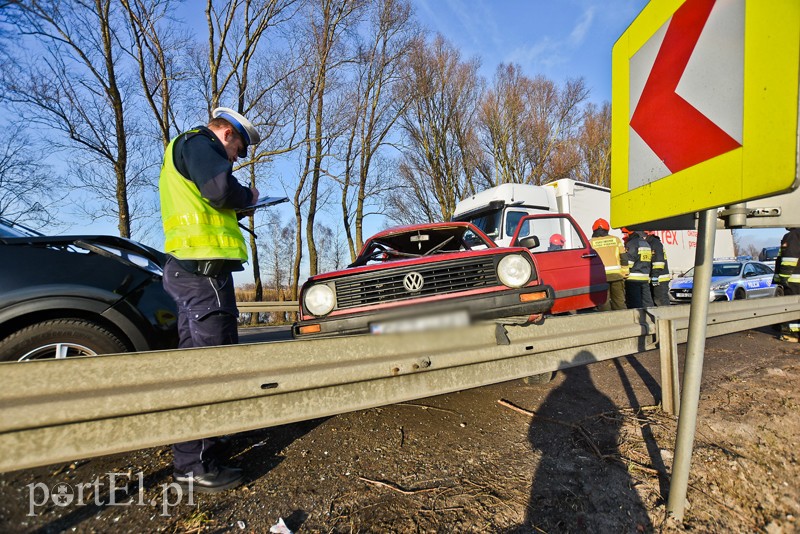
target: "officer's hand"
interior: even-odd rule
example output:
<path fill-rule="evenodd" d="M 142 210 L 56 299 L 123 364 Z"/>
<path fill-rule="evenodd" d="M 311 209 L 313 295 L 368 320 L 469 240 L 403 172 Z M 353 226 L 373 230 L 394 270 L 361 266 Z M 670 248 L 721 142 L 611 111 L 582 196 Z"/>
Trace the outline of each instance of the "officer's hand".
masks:
<path fill-rule="evenodd" d="M 259 192 L 257 188 L 255 187 L 251 187 L 250 189 L 252 193 L 253 197 L 252 198 L 252 202 L 255 203 L 259 198 Z"/>

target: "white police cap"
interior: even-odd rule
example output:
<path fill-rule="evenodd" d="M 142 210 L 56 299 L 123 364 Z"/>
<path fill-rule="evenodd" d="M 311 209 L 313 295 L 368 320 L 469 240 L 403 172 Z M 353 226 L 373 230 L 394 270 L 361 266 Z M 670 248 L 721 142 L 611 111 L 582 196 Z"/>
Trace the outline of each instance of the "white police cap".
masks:
<path fill-rule="evenodd" d="M 247 147 L 252 144 L 257 144 L 260 140 L 260 135 L 250 121 L 246 118 L 232 109 L 224 107 L 218 107 L 212 111 L 212 118 L 221 118 L 226 120 L 231 123 L 242 136 L 245 142 L 244 147 L 239 154 L 240 157 L 245 157 Z"/>

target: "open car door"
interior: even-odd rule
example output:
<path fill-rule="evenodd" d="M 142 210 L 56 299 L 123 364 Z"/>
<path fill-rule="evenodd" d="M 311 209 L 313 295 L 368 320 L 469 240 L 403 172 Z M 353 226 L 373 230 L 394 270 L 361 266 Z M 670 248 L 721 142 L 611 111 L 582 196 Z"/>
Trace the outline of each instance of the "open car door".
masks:
<path fill-rule="evenodd" d="M 555 291 L 555 301 L 551 313 L 560 313 L 595 307 L 606 301 L 608 285 L 606 279 L 605 268 L 599 256 L 591 247 L 588 239 L 572 217 L 566 214 L 525 215 L 518 223 L 511 245 L 529 247 L 538 241 L 539 245 L 530 249 L 536 262 L 540 281 L 553 287 Z M 538 240 L 531 239 L 534 235 Z"/>

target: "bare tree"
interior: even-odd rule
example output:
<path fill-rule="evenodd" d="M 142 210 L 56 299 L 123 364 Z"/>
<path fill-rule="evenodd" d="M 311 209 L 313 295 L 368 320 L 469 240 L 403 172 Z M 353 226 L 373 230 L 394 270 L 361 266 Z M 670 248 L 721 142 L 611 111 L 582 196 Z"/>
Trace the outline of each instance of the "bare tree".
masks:
<path fill-rule="evenodd" d="M 588 95 L 583 79 L 569 80 L 560 88 L 552 81 L 542 76 L 536 76 L 531 82 L 528 97 L 531 101 L 530 127 L 526 130 L 525 151 L 528 159 L 532 164 L 531 170 L 525 178 L 525 183 L 538 184 L 567 176 L 578 166 L 578 159 L 575 147 L 578 126 L 582 117 L 580 105 L 584 102 Z"/>
<path fill-rule="evenodd" d="M 582 79 L 567 81 L 561 89 L 553 82 L 541 75 L 531 79 L 522 74 L 519 65 L 502 65 L 498 67 L 493 87 L 487 91 L 481 105 L 480 121 L 484 147 L 491 156 L 493 164 L 487 177 L 490 186 L 505 183 L 531 183 L 536 184 L 573 175 L 580 162 L 577 135 L 582 116 L 580 106 L 588 94 Z"/>
<path fill-rule="evenodd" d="M 523 183 L 532 170 L 532 163 L 528 160 L 525 148 L 527 130 L 531 127 L 532 111 L 528 92 L 530 81 L 522 75 L 519 66 L 500 64 L 497 69 L 493 87 L 487 90 L 481 103 L 480 112 L 480 129 L 483 134 L 483 143 L 486 151 L 490 153 L 493 164 L 492 174 L 488 178 L 493 186 L 503 183 Z"/>
<path fill-rule="evenodd" d="M 322 224 L 318 224 L 315 231 L 318 238 L 318 253 L 321 272 L 328 272 L 342 269 L 346 264 L 347 247 L 338 233 L 330 227 Z"/>
<path fill-rule="evenodd" d="M 15 221 L 28 222 L 43 226 L 52 223 L 54 211 L 60 207 L 63 195 L 59 194 L 58 180 L 53 178 L 50 168 L 41 164 L 37 158 L 31 158 L 31 141 L 23 135 L 6 137 L 7 143 L 0 147 L 0 217 Z"/>
<path fill-rule="evenodd" d="M 295 245 L 294 241 L 295 233 L 293 219 L 282 225 L 278 212 L 272 211 L 267 217 L 267 224 L 272 228 L 271 239 L 266 240 L 262 248 L 263 254 L 265 259 L 267 276 L 267 283 L 276 293 L 277 300 L 281 301 L 285 300 L 287 289 L 291 290 L 293 283 L 291 267 L 294 261 Z"/>
<path fill-rule="evenodd" d="M 129 237 L 135 213 L 130 208 L 131 197 L 148 185 L 140 181 L 132 182 L 128 176 L 129 142 L 137 127 L 126 118 L 127 95 L 130 88 L 128 77 L 120 67 L 120 43 L 123 39 L 119 4 L 111 0 L 95 0 L 83 2 L 65 2 L 57 0 L 21 0 L 8 7 L 17 17 L 17 30 L 22 36 L 33 38 L 47 59 L 42 62 L 38 55 L 26 63 L 23 72 L 4 71 L 2 81 L 6 99 L 22 110 L 29 123 L 53 132 L 53 146 L 57 149 L 76 150 L 83 153 L 82 164 L 92 166 L 82 176 L 89 183 L 79 182 L 78 186 L 94 186 L 102 209 L 83 209 L 87 216 L 94 218 L 111 214 L 116 217 L 120 236 Z M 98 180 L 100 176 L 112 178 Z"/>
<path fill-rule="evenodd" d="M 144 98 L 154 118 L 160 138 L 165 149 L 172 137 L 179 132 L 175 108 L 177 95 L 181 88 L 180 83 L 190 78 L 183 51 L 190 47 L 191 40 L 185 30 L 181 30 L 171 15 L 184 0 L 120 0 L 127 15 L 131 45 L 129 52 L 136 64 Z"/>
<path fill-rule="evenodd" d="M 341 204 L 344 229 L 352 261 L 363 244 L 363 224 L 370 201 L 388 192 L 389 182 L 374 170 L 383 168 L 373 164 L 400 116 L 405 110 L 408 101 L 398 98 L 401 94 L 393 89 L 400 79 L 399 70 L 409 45 L 420 32 L 412 22 L 410 4 L 402 0 L 376 0 L 370 7 L 368 33 L 364 41 L 359 44 L 356 60 L 356 82 L 349 98 L 352 108 L 344 160 L 344 171 L 341 180 L 342 191 Z M 355 186 L 354 195 L 351 195 L 351 186 Z"/>
<path fill-rule="evenodd" d="M 404 151 L 399 174 L 405 185 L 393 193 L 391 201 L 393 215 L 402 221 L 410 215 L 428 220 L 446 220 L 451 217 L 458 200 L 473 192 L 482 157 L 475 133 L 477 108 L 483 86 L 477 72 L 479 64 L 478 59 L 462 62 L 459 52 L 439 35 L 430 45 L 419 39 L 409 51 L 405 75 L 401 88 L 404 97 L 410 103 L 400 122 L 407 139 L 407 147 Z"/>
<path fill-rule="evenodd" d="M 267 217 L 267 223 L 272 229 L 269 239 L 265 240 L 262 248 L 266 261 L 267 278 L 269 286 L 276 291 L 280 301 L 286 288 L 291 287 L 291 271 L 290 266 L 293 262 L 294 248 L 294 220 L 289 221 L 285 224 L 282 223 L 278 212 L 272 210 Z"/>
<path fill-rule="evenodd" d="M 343 40 L 347 33 L 357 22 L 365 0 L 315 0 L 308 25 L 313 61 L 309 103 L 310 111 L 309 117 L 313 122 L 309 132 L 306 168 L 310 175 L 308 198 L 309 203 L 306 224 L 306 237 L 309 256 L 309 271 L 312 276 L 318 272 L 318 257 L 314 235 L 315 221 L 319 204 L 320 180 L 327 171 L 324 167 L 330 149 L 339 133 L 334 121 L 326 121 L 325 116 L 336 112 L 336 107 L 328 105 L 326 110 L 326 103 L 330 103 L 331 82 L 335 80 L 338 70 L 350 60 L 346 52 Z"/>
<path fill-rule="evenodd" d="M 611 110 L 608 102 L 604 102 L 600 109 L 593 103 L 588 104 L 585 111 L 578 139 L 578 144 L 580 152 L 580 164 L 576 170 L 576 179 L 608 187 L 610 186 L 611 161 Z"/>
<path fill-rule="evenodd" d="M 252 147 L 253 157 L 235 170 L 246 172 L 250 187 L 258 187 L 259 165 L 268 162 L 272 156 L 293 149 L 294 132 L 290 134 L 288 144 L 284 144 L 285 138 L 276 134 L 280 128 L 282 116 L 291 105 L 288 101 L 270 97 L 270 93 L 281 86 L 292 71 L 293 67 L 273 68 L 281 60 L 269 61 L 265 59 L 270 31 L 291 20 L 298 0 L 238 0 L 224 3 L 222 9 L 218 9 L 213 0 L 207 0 L 206 13 L 208 32 L 208 64 L 207 91 L 208 113 L 227 98 L 232 100 L 237 111 L 253 119 L 254 124 L 264 133 L 261 143 Z M 255 230 L 255 218 L 252 214 L 249 219 L 251 261 L 256 289 L 256 300 L 262 300 L 263 292 Z M 259 55 L 259 50 L 266 51 Z"/>

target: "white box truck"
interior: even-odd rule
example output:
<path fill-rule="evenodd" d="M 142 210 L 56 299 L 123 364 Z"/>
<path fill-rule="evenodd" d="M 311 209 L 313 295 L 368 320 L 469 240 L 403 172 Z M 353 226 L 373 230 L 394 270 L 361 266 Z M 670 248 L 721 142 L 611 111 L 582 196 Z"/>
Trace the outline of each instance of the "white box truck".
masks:
<path fill-rule="evenodd" d="M 522 184 L 502 184 L 461 200 L 456 206 L 452 220 L 470 221 L 480 228 L 500 246 L 508 246 L 519 221 L 524 215 L 546 213 L 566 213 L 572 216 L 587 236 L 591 236 L 593 222 L 600 217 L 610 221 L 610 190 L 604 187 L 568 179 L 560 179 L 541 186 Z M 656 232 L 664 244 L 671 273 L 680 275 L 694 265 L 698 236 L 697 230 L 661 230 Z M 731 230 L 717 229 L 714 257 L 733 257 L 735 252 Z M 622 233 L 617 229 L 612 229 L 611 234 L 622 237 Z"/>

